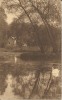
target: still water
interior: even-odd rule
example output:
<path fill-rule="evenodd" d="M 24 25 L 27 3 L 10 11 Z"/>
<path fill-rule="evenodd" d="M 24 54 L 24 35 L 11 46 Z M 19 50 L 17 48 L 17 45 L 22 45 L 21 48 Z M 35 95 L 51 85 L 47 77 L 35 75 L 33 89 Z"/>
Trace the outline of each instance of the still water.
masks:
<path fill-rule="evenodd" d="M 53 61 L 49 60 L 51 61 L 41 61 L 43 60 L 34 61 L 36 60 L 32 61 L 34 60 L 25 61 L 18 57 L 22 54 L 18 53 L 7 53 L 9 52 L 5 53 L 5 52 L 0 54 L 0 100 L 13 100 L 30 99 L 46 99 L 44 98 L 51 99 L 58 99 L 60 100 L 61 94 L 61 67 L 60 62 L 55 60 Z"/>

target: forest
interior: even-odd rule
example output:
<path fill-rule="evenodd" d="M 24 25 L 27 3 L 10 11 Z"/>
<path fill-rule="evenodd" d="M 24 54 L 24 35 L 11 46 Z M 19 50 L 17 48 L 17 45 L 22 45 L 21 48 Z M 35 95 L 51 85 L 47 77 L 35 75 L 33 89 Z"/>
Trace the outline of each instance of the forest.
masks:
<path fill-rule="evenodd" d="M 0 100 L 17 100 L 30 99 L 35 100 L 33 99 L 54 100 L 61 100 L 61 57 L 61 15 L 62 17 L 61 10 L 61 5 L 60 0 L 0 0 Z"/>
<path fill-rule="evenodd" d="M 39 50 L 43 53 L 48 52 L 53 53 L 51 52 L 55 53 L 59 53 L 61 50 L 61 31 L 60 20 L 61 22 L 60 16 L 61 18 L 60 11 L 60 1 L 56 0 L 51 0 L 53 1 L 49 0 L 20 0 L 22 1 L 18 0 L 5 0 L 2 2 L 2 6 L 0 8 L 0 48 L 13 49 L 15 48 L 16 51 L 17 48 L 21 50 L 24 46 L 24 50 L 26 47 L 28 52 L 29 47 L 32 47 L 33 50 L 33 47 L 39 48 Z M 14 18 L 12 23 L 9 24 L 6 22 L 7 16 L 5 12 L 13 14 L 16 14 L 14 15 L 18 17 L 16 18 Z"/>

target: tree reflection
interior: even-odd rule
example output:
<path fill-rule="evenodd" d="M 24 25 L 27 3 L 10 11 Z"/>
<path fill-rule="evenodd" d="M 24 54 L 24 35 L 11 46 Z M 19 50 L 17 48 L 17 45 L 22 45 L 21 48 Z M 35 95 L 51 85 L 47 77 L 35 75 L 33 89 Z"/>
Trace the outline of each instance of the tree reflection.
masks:
<path fill-rule="evenodd" d="M 1 65 L 0 63 L 0 95 L 3 95 L 6 89 L 8 84 L 7 85 L 6 79 L 8 74 L 12 72 L 12 66 L 9 64 L 2 63 Z"/>
<path fill-rule="evenodd" d="M 40 98 L 42 98 L 43 95 L 48 83 L 50 76 L 50 69 L 46 68 L 42 68 L 44 67 L 40 68 L 38 66 L 38 69 L 34 71 L 30 71 L 26 70 L 24 73 L 23 69 L 21 72 L 19 69 L 19 74 L 17 75 L 18 74 L 13 74 L 13 81 L 12 85 L 14 94 L 17 95 L 21 96 L 23 98 L 34 98 L 32 97 L 36 96 Z"/>
<path fill-rule="evenodd" d="M 2 68 L 0 64 L 0 95 L 2 95 L 4 93 L 7 86 L 5 79 L 6 81 L 6 74 L 3 67 Z"/>
<path fill-rule="evenodd" d="M 39 67 L 37 67 L 39 68 L 33 71 L 29 71 L 27 70 L 24 72 L 23 70 L 21 71 L 20 72 L 17 76 L 16 74 L 14 75 L 13 76 L 14 80 L 13 78 L 13 84 L 12 85 L 14 94 L 17 95 L 21 96 L 23 99 L 30 98 L 28 99 L 33 98 L 37 98 L 35 99 L 40 98 L 48 98 L 49 96 L 48 94 L 50 93 L 50 97 L 52 95 L 53 97 L 53 91 L 55 86 L 57 92 L 58 81 L 58 78 L 56 78 L 54 79 L 52 75 L 52 69 L 49 65 L 49 68 L 48 66 L 46 67 L 41 67 L 43 68 Z"/>
<path fill-rule="evenodd" d="M 33 94 L 34 94 L 34 92 L 37 97 L 38 98 L 42 98 L 43 95 L 46 87 L 48 83 L 50 71 L 51 70 L 46 67 L 42 68 L 44 67 L 40 68 L 40 70 L 37 70 L 36 75 L 36 80 L 32 91 L 29 98 L 32 98 Z"/>
<path fill-rule="evenodd" d="M 60 98 L 61 91 L 60 86 L 60 82 L 59 73 L 56 77 L 55 72 L 56 71 L 60 72 L 59 71 L 59 69 L 57 68 L 51 68 L 54 66 L 52 65 L 53 66 L 49 65 L 43 65 L 45 64 L 36 67 L 34 68 L 23 68 L 23 66 L 15 66 L 15 68 L 12 64 L 12 66 L 9 64 L 5 64 L 7 65 L 1 65 L 0 70 L 0 95 L 2 95 L 6 90 L 4 89 L 8 88 L 8 85 L 6 79 L 8 75 L 11 75 L 12 79 L 11 77 L 11 83 L 12 92 L 14 96 L 16 95 L 21 97 L 21 98 L 25 99 L 30 98 L 28 99 L 37 98 L 35 99 L 53 98 L 55 97 L 56 99 L 57 95 L 59 95 Z M 10 77 L 8 77 L 8 81 L 9 79 Z M 54 75 L 53 73 L 54 71 Z"/>
<path fill-rule="evenodd" d="M 24 98 L 28 98 L 30 94 L 31 89 L 32 91 L 32 86 L 34 85 L 35 77 L 35 72 L 29 72 L 27 76 L 27 74 L 25 75 L 19 75 L 16 77 L 14 77 L 14 81 L 12 85 L 12 86 L 14 90 L 13 90 L 16 95 L 19 95 Z"/>

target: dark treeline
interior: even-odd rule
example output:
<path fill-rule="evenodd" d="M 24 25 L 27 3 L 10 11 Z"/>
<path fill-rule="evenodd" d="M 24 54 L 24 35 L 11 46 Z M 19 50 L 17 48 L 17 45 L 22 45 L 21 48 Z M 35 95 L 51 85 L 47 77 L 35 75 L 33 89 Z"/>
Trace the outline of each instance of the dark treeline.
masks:
<path fill-rule="evenodd" d="M 34 32 L 32 27 L 30 23 L 21 23 L 13 22 L 10 26 L 10 32 L 7 34 L 10 36 L 15 36 L 17 38 L 17 42 L 20 47 L 23 43 L 25 43 L 29 46 L 38 46 L 38 44 L 36 38 L 36 34 Z M 51 40 L 48 35 L 48 34 L 44 25 L 39 26 L 36 24 L 35 23 L 35 27 L 38 32 L 39 37 L 40 41 L 43 45 L 44 47 L 47 46 L 48 47 L 49 46 L 53 46 L 51 44 Z M 52 26 L 51 27 L 51 31 L 53 35 L 54 40 L 55 39 L 54 43 L 56 40 L 56 43 L 59 47 L 60 45 L 60 41 L 59 43 L 60 39 L 60 31 L 59 27 L 58 29 Z M 58 46 L 57 48 L 59 48 Z"/>
<path fill-rule="evenodd" d="M 1 41 L 3 42 L 0 42 L 0 47 L 3 47 L 1 46 L 6 47 L 8 42 L 9 38 L 14 37 L 16 37 L 17 45 L 17 46 L 21 48 L 21 47 L 23 44 L 27 44 L 27 46 L 38 46 L 38 44 L 36 38 L 36 34 L 34 32 L 32 27 L 30 23 L 21 23 L 13 22 L 12 24 L 11 22 L 11 26 L 10 24 L 8 31 L 6 28 L 6 33 L 4 30 L 3 34 L 1 32 L 0 35 L 2 35 L 4 36 L 1 36 L 2 40 L 0 40 Z M 45 25 L 38 26 L 35 24 L 36 29 L 38 32 L 39 37 L 40 41 L 40 44 L 42 44 L 44 48 L 45 49 L 49 49 L 47 48 L 52 47 L 53 48 L 51 44 L 51 39 L 50 39 L 46 30 L 44 26 Z M 57 48 L 59 51 L 60 49 L 60 38 L 61 34 L 60 33 L 60 29 L 58 29 L 52 26 L 51 29 L 53 36 L 54 40 L 55 39 L 54 43 L 56 40 Z M 54 34 L 53 32 L 54 30 Z"/>

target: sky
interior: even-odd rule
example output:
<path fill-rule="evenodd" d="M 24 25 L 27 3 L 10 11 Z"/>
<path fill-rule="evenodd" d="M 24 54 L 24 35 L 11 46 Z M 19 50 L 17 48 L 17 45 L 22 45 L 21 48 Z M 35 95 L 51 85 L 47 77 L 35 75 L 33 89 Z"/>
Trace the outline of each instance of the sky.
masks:
<path fill-rule="evenodd" d="M 10 23 L 12 22 L 15 17 L 16 19 L 16 16 L 15 15 L 10 13 L 11 14 L 6 13 L 7 15 L 6 23 L 7 21 L 8 24 L 12 24 Z"/>
<path fill-rule="evenodd" d="M 9 14 L 6 12 L 5 12 L 7 16 L 6 22 L 9 24 L 13 21 L 14 17 L 15 18 L 17 17 L 13 14 L 9 13 Z M 3 0 L 0 0 L 0 7 L 1 5 L 1 4 Z"/>
<path fill-rule="evenodd" d="M 0 0 L 0 7 L 1 5 L 2 0 Z"/>

